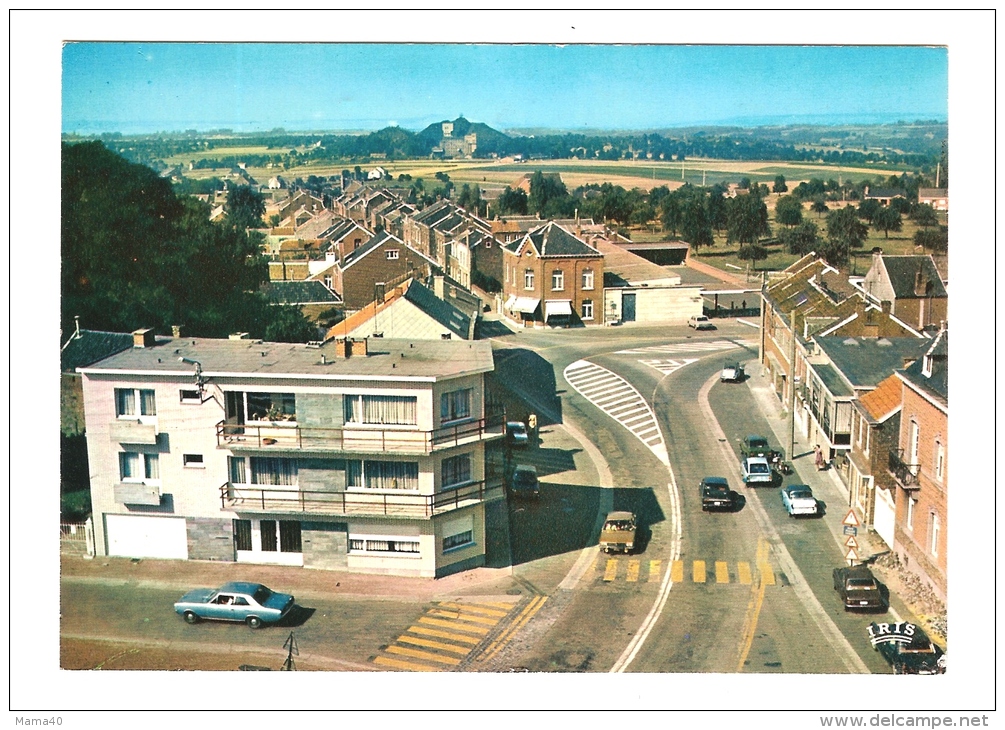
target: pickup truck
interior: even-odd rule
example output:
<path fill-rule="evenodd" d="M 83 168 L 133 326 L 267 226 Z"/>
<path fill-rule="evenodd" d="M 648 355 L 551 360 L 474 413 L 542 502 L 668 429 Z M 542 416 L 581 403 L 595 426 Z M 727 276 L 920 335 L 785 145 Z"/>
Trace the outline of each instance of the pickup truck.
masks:
<path fill-rule="evenodd" d="M 720 382 L 742 382 L 745 377 L 744 368 L 738 361 L 727 361 L 723 366 L 720 376 Z"/>
<path fill-rule="evenodd" d="M 879 584 L 868 567 L 864 565 L 860 565 L 852 567 L 835 568 L 833 572 L 834 588 L 840 595 L 846 611 L 851 610 L 873 610 L 884 611 L 888 608 L 887 603 Z"/>
<path fill-rule="evenodd" d="M 616 511 L 608 514 L 602 529 L 599 542 L 601 550 L 606 553 L 617 552 L 629 553 L 634 549 L 637 529 L 635 514 L 625 511 Z"/>
<path fill-rule="evenodd" d="M 744 438 L 740 448 L 741 457 L 745 458 L 752 456 L 764 457 L 770 461 L 779 453 L 771 448 L 768 441 L 765 437 L 757 435 L 749 435 Z"/>

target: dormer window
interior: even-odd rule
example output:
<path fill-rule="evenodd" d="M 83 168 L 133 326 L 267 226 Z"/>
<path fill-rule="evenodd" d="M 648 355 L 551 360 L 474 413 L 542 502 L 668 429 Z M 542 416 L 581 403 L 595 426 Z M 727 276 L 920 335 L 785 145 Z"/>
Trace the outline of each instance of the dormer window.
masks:
<path fill-rule="evenodd" d="M 932 373 L 932 363 L 933 359 L 931 355 L 926 355 L 923 357 L 922 370 L 922 374 L 926 377 L 931 377 Z"/>

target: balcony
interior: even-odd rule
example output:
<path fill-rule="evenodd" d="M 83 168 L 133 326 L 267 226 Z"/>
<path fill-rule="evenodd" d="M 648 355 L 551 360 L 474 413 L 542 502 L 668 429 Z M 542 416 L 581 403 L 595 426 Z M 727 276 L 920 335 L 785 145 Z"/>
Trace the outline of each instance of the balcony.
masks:
<path fill-rule="evenodd" d="M 911 491 L 920 489 L 918 477 L 920 470 L 920 465 L 914 464 L 908 464 L 903 461 L 904 450 L 899 448 L 889 450 L 889 459 L 888 468 L 891 475 L 896 479 L 898 483 L 903 489 Z"/>
<path fill-rule="evenodd" d="M 433 495 L 352 492 L 304 491 L 293 488 L 262 488 L 257 485 L 227 483 L 220 487 L 221 509 L 242 512 L 296 513 L 344 516 L 354 515 L 411 518 L 427 518 L 483 502 L 505 497 L 502 479 L 494 479 L 474 483 L 437 493 Z"/>
<path fill-rule="evenodd" d="M 345 452 L 350 453 L 378 453 L 429 454 L 433 451 L 498 437 L 504 434 L 505 414 L 500 414 L 481 419 L 471 420 L 429 431 L 359 427 L 339 428 L 307 427 L 281 422 L 266 425 L 239 424 L 222 421 L 216 425 L 217 447 L 233 450 L 248 449 Z"/>
<path fill-rule="evenodd" d="M 110 422 L 110 438 L 113 443 L 153 445 L 157 443 L 157 425 L 153 423 L 144 423 L 138 420 L 126 420 L 121 419 Z"/>

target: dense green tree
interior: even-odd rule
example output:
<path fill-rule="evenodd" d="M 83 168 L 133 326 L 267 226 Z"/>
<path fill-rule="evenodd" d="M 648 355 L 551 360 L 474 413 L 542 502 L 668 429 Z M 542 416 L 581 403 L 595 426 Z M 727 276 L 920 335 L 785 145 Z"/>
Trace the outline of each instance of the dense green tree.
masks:
<path fill-rule="evenodd" d="M 748 265 L 752 264 L 755 271 L 757 261 L 766 259 L 768 254 L 765 247 L 756 243 L 748 243 L 741 246 L 737 252 L 737 256 L 740 260 L 747 261 Z"/>
<path fill-rule="evenodd" d="M 251 228 L 257 228 L 263 225 L 262 220 L 265 210 L 264 198 L 261 193 L 246 185 L 239 185 L 230 189 L 224 208 L 227 219 L 235 228 L 242 231 Z"/>
<path fill-rule="evenodd" d="M 813 221 L 804 221 L 795 227 L 783 229 L 778 232 L 778 239 L 791 254 L 804 255 L 815 249 L 819 240 L 818 227 Z"/>
<path fill-rule="evenodd" d="M 878 201 L 874 199 L 863 199 L 858 206 L 858 216 L 870 224 L 874 222 L 876 216 L 882 207 Z"/>
<path fill-rule="evenodd" d="M 795 226 L 802 222 L 802 204 L 800 200 L 793 196 L 783 196 L 777 199 L 775 210 L 775 219 L 779 224 L 790 227 Z"/>
<path fill-rule="evenodd" d="M 681 228 L 682 220 L 682 214 L 681 199 L 679 195 L 675 195 L 672 193 L 662 199 L 660 205 L 660 219 L 665 232 L 676 238 Z"/>
<path fill-rule="evenodd" d="M 569 198 L 568 190 L 565 185 L 557 175 L 545 175 L 539 170 L 534 172 L 530 181 L 530 193 L 528 197 L 528 213 L 540 213 L 543 217 L 555 217 L 550 215 L 552 211 L 563 208 L 564 199 Z"/>
<path fill-rule="evenodd" d="M 811 210 L 817 214 L 819 218 L 823 213 L 827 213 L 829 209 L 823 197 L 819 196 L 812 201 Z"/>
<path fill-rule="evenodd" d="M 841 266 L 846 265 L 851 248 L 859 248 L 863 245 L 868 233 L 868 228 L 859 218 L 854 208 L 846 207 L 828 212 L 827 221 L 827 240 L 824 250 L 824 255 L 828 262 L 835 266 Z"/>
<path fill-rule="evenodd" d="M 874 216 L 872 224 L 875 229 L 884 232 L 884 237 L 888 239 L 890 231 L 899 232 L 902 228 L 902 221 L 901 214 L 891 206 L 886 206 L 879 209 Z"/>
<path fill-rule="evenodd" d="M 926 250 L 936 253 L 945 253 L 948 249 L 948 227 L 939 225 L 937 229 L 924 229 L 916 231 L 914 238 L 915 245 L 921 246 Z"/>
<path fill-rule="evenodd" d="M 467 211 L 476 215 L 484 215 L 486 204 L 481 198 L 480 187 L 476 184 L 470 186 L 464 183 L 457 197 L 456 203 Z"/>
<path fill-rule="evenodd" d="M 273 306 L 269 323 L 265 328 L 264 340 L 275 342 L 306 343 L 319 338 L 318 327 L 304 317 L 301 306 Z"/>
<path fill-rule="evenodd" d="M 770 230 L 766 205 L 757 194 L 746 194 L 730 199 L 727 203 L 727 243 L 756 243 L 759 238 L 769 236 Z"/>
<path fill-rule="evenodd" d="M 709 195 L 707 203 L 710 221 L 714 230 L 721 231 L 725 229 L 727 225 L 727 206 L 725 194 L 727 190 L 726 186 L 720 183 L 712 186 L 709 190 Z"/>
<path fill-rule="evenodd" d="M 910 213 L 910 218 L 917 224 L 926 228 L 938 225 L 939 221 L 938 215 L 932 206 L 927 204 L 914 205 Z"/>
<path fill-rule="evenodd" d="M 775 178 L 772 190 L 772 192 L 777 193 L 785 193 L 789 190 L 784 176 L 779 174 Z"/>
<path fill-rule="evenodd" d="M 497 200 L 495 204 L 495 209 L 499 215 L 505 215 L 509 214 L 518 215 L 526 215 L 528 211 L 528 198 L 525 191 L 518 188 L 514 190 L 507 186 Z"/>

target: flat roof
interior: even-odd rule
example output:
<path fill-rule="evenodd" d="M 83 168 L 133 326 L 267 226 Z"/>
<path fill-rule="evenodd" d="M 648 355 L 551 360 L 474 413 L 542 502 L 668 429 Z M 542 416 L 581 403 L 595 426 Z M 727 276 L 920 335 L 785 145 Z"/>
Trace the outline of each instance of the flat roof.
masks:
<path fill-rule="evenodd" d="M 196 365 L 179 360 L 185 358 L 199 363 L 205 377 L 237 376 L 275 378 L 300 378 L 324 380 L 416 380 L 433 381 L 492 371 L 494 367 L 491 343 L 486 341 L 440 340 L 401 340 L 368 338 L 368 355 L 357 355 L 347 358 L 336 355 L 336 340 L 330 340 L 320 347 L 291 343 L 277 343 L 246 339 L 184 338 L 157 337 L 155 347 L 133 347 L 78 370 L 90 374 L 156 375 L 192 376 Z"/>

